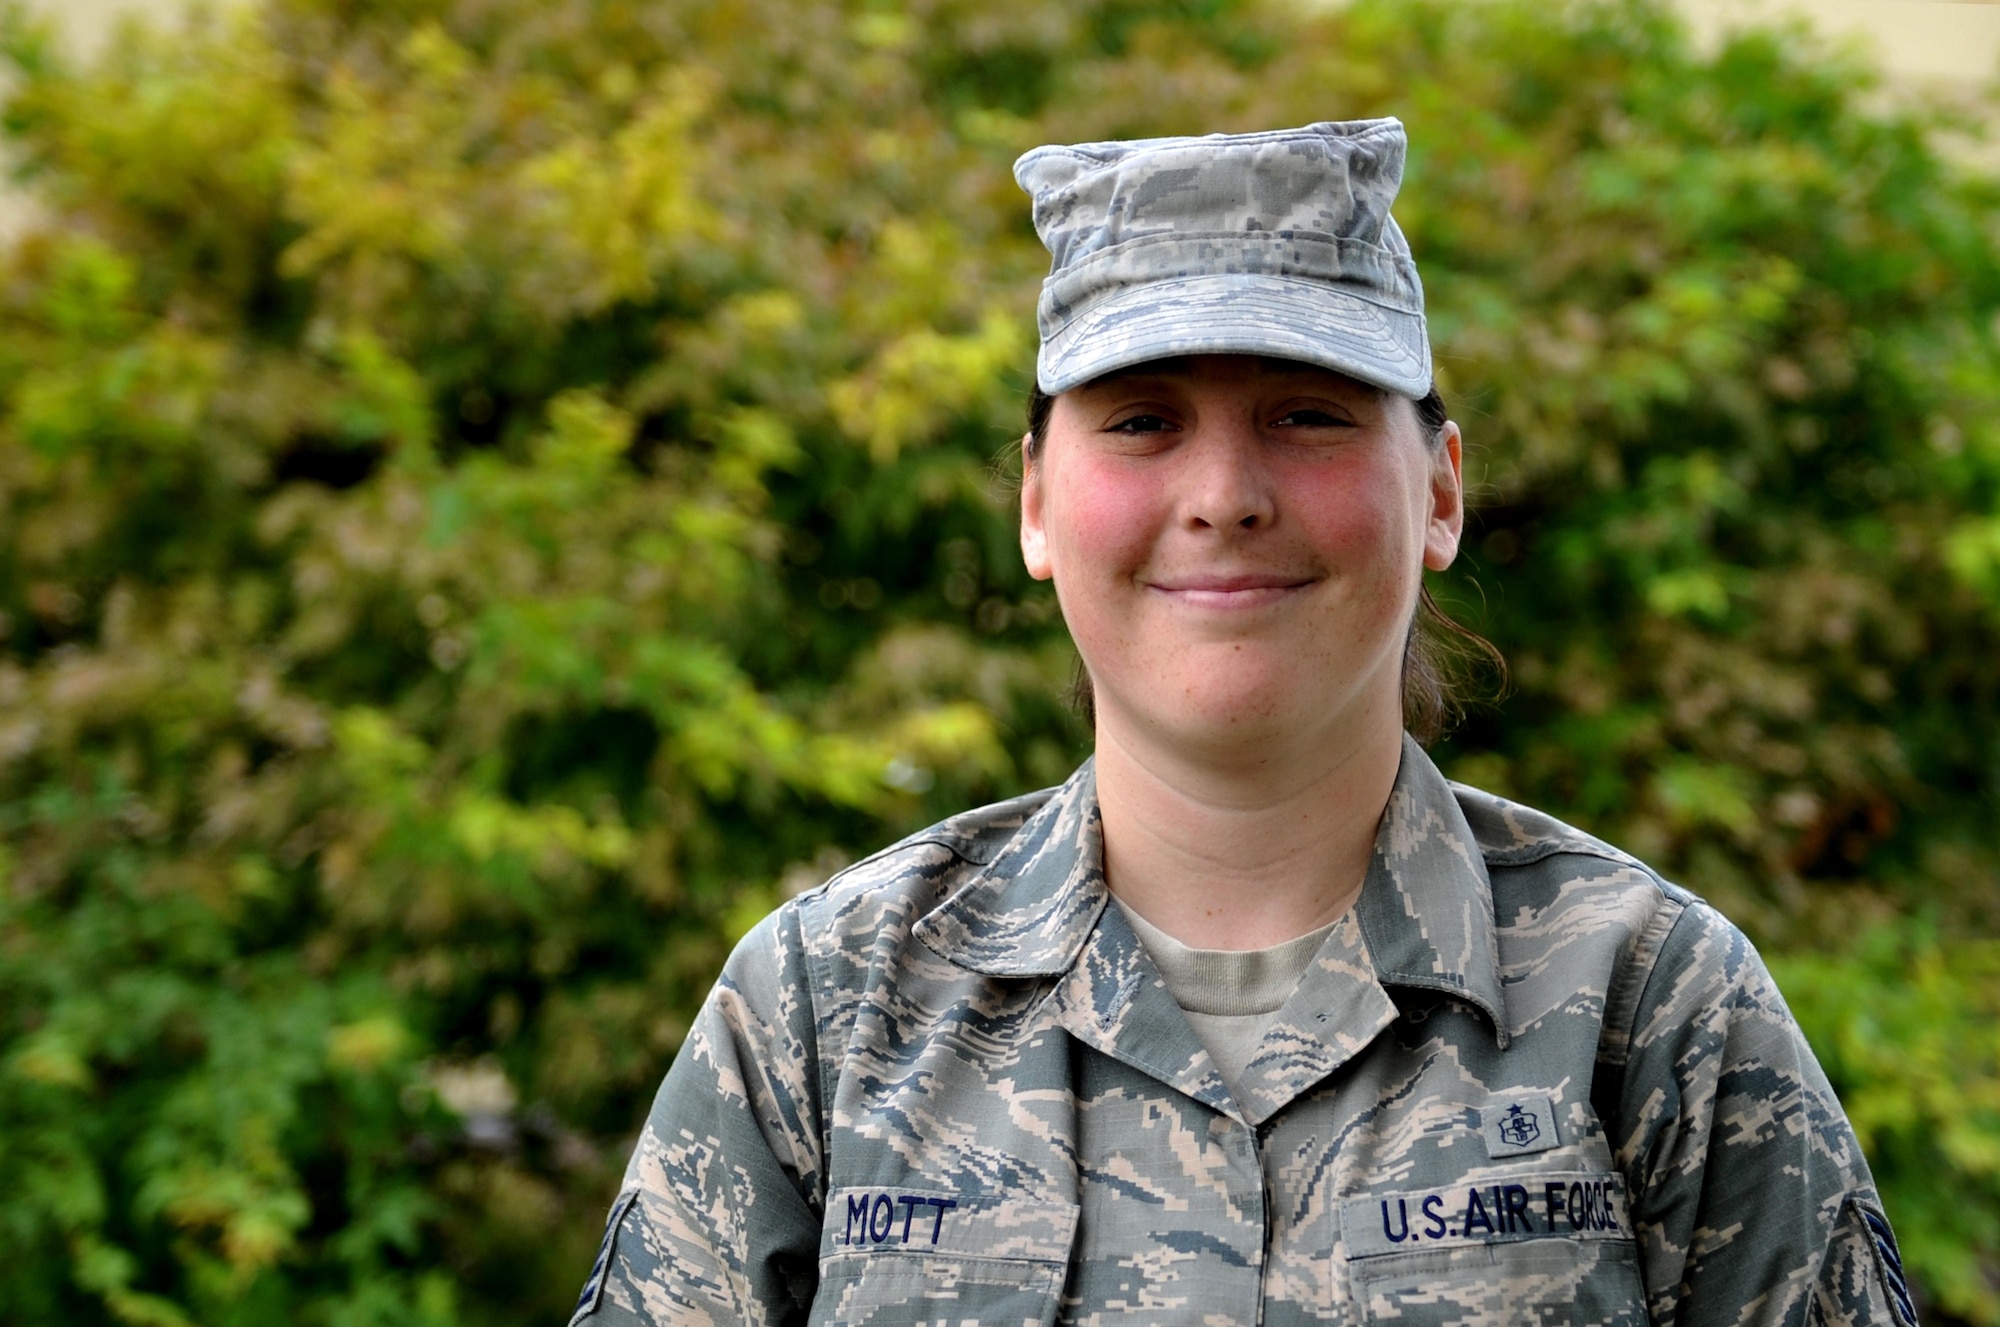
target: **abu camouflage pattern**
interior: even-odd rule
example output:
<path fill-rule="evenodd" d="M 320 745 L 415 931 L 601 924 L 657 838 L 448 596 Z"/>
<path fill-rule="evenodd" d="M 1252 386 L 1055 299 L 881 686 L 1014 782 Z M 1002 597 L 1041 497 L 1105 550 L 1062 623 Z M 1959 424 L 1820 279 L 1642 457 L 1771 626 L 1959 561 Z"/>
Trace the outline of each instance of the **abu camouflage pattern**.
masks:
<path fill-rule="evenodd" d="M 1104 887 L 1092 767 L 1057 789 L 958 816 L 887 849 L 777 910 L 735 952 L 653 1107 L 576 1320 L 608 1324 L 1363 1324 L 1911 1324 L 1896 1248 L 1852 1132 L 1759 959 L 1740 933 L 1706 905 L 1627 856 L 1539 813 L 1448 782 L 1409 742 L 1362 894 L 1309 967 L 1232 1096 Z"/>
<path fill-rule="evenodd" d="M 1032 197 L 1035 227 L 1053 259 L 1039 302 L 1038 386 L 1052 396 L 1114 370 L 1168 356 L 1210 353 L 1260 354 L 1321 365 L 1416 399 L 1430 390 L 1432 370 L 1421 282 L 1407 242 L 1389 211 L 1401 181 L 1407 141 L 1399 120 L 1382 118 L 1259 133 L 1044 146 L 1016 161 L 1015 178 Z"/>

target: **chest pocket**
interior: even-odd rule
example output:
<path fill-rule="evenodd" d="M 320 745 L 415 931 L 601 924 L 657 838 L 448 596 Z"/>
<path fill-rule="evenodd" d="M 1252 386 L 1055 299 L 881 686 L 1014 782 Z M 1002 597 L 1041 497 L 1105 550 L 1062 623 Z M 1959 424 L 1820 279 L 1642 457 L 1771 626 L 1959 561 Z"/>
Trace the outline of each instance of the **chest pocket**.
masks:
<path fill-rule="evenodd" d="M 1353 1200 L 1342 1205 L 1342 1225 L 1354 1296 L 1364 1322 L 1417 1327 L 1646 1327 L 1648 1321 L 1633 1234 L 1619 1176 L 1579 1172 L 1534 1175 L 1420 1193 Z"/>
<path fill-rule="evenodd" d="M 929 1327 L 972 1322 L 988 1327 L 1051 1327 L 1055 1322 L 1079 1210 L 1075 1205 L 1020 1196 L 979 1196 L 920 1190 L 846 1188 L 829 1194 L 820 1252 L 820 1282 L 809 1321 L 815 1327 Z"/>

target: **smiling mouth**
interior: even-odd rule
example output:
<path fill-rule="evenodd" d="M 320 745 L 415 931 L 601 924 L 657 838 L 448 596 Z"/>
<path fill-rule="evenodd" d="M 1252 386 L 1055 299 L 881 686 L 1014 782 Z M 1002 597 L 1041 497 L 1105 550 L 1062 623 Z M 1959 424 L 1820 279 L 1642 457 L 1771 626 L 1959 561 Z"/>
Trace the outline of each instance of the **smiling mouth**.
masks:
<path fill-rule="evenodd" d="M 1278 602 L 1313 583 L 1313 578 L 1268 574 L 1182 577 L 1148 583 L 1148 588 L 1177 602 L 1196 607 L 1227 609 L 1254 608 Z"/>

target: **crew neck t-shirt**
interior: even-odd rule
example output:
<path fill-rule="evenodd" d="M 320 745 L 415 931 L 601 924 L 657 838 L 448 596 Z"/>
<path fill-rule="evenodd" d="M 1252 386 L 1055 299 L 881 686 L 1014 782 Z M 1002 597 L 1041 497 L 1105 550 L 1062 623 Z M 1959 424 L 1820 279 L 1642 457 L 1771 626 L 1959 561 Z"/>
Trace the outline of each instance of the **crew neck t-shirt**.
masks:
<path fill-rule="evenodd" d="M 1255 1057 L 1268 1029 L 1337 921 L 1272 947 L 1252 950 L 1193 949 L 1157 927 L 1113 897 L 1233 1094 L 1246 1067 Z"/>

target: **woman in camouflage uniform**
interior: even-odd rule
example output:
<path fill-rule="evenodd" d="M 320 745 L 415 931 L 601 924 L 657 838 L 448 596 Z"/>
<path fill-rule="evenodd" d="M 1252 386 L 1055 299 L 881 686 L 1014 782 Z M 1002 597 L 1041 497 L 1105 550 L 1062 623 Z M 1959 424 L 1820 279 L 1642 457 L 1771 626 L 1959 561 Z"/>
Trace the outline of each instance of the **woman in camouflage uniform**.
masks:
<path fill-rule="evenodd" d="M 774 913 L 738 947 L 654 1105 L 576 1317 L 594 1323 L 1108 1324 L 1911 1323 L 1895 1246 L 1851 1130 L 1756 954 L 1729 922 L 1631 857 L 1535 811 L 1444 780 L 1405 728 L 1434 711 L 1435 686 L 1412 642 L 1423 570 L 1452 562 L 1463 521 L 1459 435 L 1434 394 L 1418 273 L 1388 208 L 1401 181 L 1403 128 L 1382 119 L 1252 135 L 1039 148 L 1016 166 L 1052 255 L 1022 495 L 1022 551 L 1032 575 L 1053 580 L 1095 696 L 1096 754 L 1062 787 L 958 816 L 880 852 Z"/>

